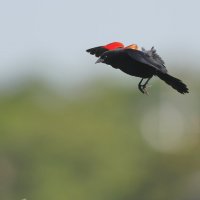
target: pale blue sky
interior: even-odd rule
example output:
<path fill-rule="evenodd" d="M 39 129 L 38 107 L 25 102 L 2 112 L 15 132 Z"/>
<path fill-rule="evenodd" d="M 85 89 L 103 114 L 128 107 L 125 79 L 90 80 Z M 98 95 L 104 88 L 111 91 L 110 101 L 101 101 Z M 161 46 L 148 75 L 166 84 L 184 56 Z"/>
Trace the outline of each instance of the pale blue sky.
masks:
<path fill-rule="evenodd" d="M 54 83 L 66 84 L 69 79 L 74 85 L 77 82 L 84 81 L 97 74 L 119 74 L 101 66 L 94 65 L 95 58 L 86 53 L 84 49 L 114 41 L 123 41 L 125 44 L 136 43 L 149 49 L 153 44 L 165 60 L 170 71 L 173 71 L 172 63 L 191 63 L 190 67 L 194 66 L 198 66 L 200 53 L 200 25 L 199 27 L 200 14 L 199 10 L 200 4 L 199 0 L 149 0 L 125 0 L 121 1 L 111 0 L 103 0 L 99 1 L 89 0 L 81 1 L 76 0 L 72 1 L 64 0 L 7 0 L 0 2 L 0 84 L 6 84 L 16 80 L 20 77 L 30 76 L 32 74 L 50 80 Z"/>

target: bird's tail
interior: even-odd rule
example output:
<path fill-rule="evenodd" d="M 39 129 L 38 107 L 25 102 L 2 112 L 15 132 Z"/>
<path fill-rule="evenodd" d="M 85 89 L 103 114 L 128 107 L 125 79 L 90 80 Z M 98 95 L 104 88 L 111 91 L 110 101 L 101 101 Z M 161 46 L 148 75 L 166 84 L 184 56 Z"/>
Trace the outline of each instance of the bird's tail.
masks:
<path fill-rule="evenodd" d="M 166 73 L 159 72 L 158 71 L 157 76 L 164 81 L 169 85 L 180 93 L 182 94 L 189 93 L 189 91 L 186 84 L 185 84 L 180 80 Z"/>

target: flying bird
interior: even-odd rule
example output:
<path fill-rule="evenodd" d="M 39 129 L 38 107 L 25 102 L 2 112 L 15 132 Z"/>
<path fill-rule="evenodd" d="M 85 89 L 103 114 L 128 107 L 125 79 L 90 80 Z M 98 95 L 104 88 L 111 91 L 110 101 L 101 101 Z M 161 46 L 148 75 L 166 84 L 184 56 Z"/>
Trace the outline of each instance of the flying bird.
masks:
<path fill-rule="evenodd" d="M 147 85 L 150 80 L 153 76 L 158 76 L 162 80 L 180 93 L 183 94 L 188 93 L 189 91 L 186 85 L 180 80 L 168 74 L 165 64 L 163 60 L 156 52 L 155 48 L 153 46 L 150 50 L 146 50 L 142 47 L 141 51 L 135 43 L 126 47 L 121 43 L 115 42 L 104 46 L 95 47 L 87 50 L 90 54 L 95 55 L 100 58 L 95 63 L 104 63 L 110 65 L 114 68 L 119 69 L 125 73 L 134 76 L 142 78 L 138 85 L 139 90 L 144 94 L 148 94 L 147 89 Z M 143 85 L 142 83 L 144 79 L 147 79 Z"/>

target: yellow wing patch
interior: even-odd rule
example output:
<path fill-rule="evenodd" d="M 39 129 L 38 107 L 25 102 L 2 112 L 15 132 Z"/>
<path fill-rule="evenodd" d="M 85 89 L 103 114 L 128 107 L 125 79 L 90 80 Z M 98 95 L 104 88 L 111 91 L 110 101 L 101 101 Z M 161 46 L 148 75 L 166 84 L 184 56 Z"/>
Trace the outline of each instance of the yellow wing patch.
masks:
<path fill-rule="evenodd" d="M 140 50 L 137 44 L 132 44 L 126 47 L 124 48 L 127 49 L 131 49 Z"/>

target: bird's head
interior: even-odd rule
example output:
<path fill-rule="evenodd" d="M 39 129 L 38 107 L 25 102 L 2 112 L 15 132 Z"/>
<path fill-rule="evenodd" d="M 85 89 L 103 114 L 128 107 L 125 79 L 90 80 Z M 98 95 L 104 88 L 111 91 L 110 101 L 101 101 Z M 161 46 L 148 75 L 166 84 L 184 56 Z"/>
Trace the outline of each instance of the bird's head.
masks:
<path fill-rule="evenodd" d="M 106 52 L 102 54 L 100 58 L 95 62 L 95 64 L 100 63 L 108 63 L 110 59 L 110 55 L 115 51 L 106 51 Z"/>
<path fill-rule="evenodd" d="M 108 51 L 104 52 L 101 56 L 95 63 L 95 64 L 100 63 L 104 63 L 110 65 L 112 63 L 113 63 L 117 62 L 120 52 L 123 51 L 123 48 L 119 48 L 111 51 Z"/>

